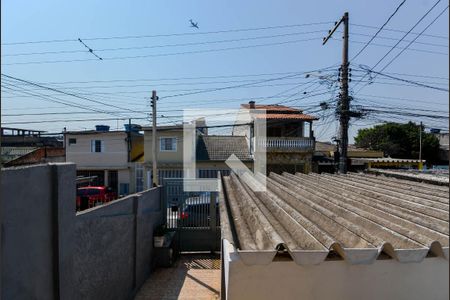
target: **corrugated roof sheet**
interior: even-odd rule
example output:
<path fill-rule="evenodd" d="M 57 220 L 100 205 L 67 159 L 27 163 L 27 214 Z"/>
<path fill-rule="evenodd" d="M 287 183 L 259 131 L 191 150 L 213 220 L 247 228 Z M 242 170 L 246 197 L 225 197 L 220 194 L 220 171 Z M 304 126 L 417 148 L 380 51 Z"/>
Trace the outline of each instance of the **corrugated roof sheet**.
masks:
<path fill-rule="evenodd" d="M 276 113 L 278 114 L 272 113 L 269 113 L 265 114 L 255 114 L 254 117 L 256 119 L 278 120 L 318 120 L 318 118 L 313 116 L 299 113 L 297 114 L 290 114 Z"/>
<path fill-rule="evenodd" d="M 449 188 L 400 180 L 361 174 L 335 175 L 328 174 L 271 174 L 267 178 L 267 192 L 252 191 L 246 180 L 233 174 L 222 179 L 223 186 L 220 204 L 223 237 L 235 245 L 245 264 L 269 264 L 281 248 L 287 250 L 295 262 L 301 265 L 317 264 L 337 254 L 351 264 L 364 264 L 371 263 L 380 256 L 385 254 L 401 262 L 420 262 L 429 254 L 449 258 Z"/>
<path fill-rule="evenodd" d="M 3 161 L 4 159 L 4 162 L 10 161 L 25 155 L 34 151 L 39 148 L 35 147 L 11 147 L 5 146 L 7 147 L 2 146 L 1 149 L 1 156 Z"/>
<path fill-rule="evenodd" d="M 245 161 L 251 161 L 252 159 L 246 139 L 244 136 L 214 136 L 200 136 L 197 142 L 196 152 L 197 160 L 203 161 L 207 160 L 218 161 L 225 161 L 233 154 L 237 156 L 240 160 Z"/>

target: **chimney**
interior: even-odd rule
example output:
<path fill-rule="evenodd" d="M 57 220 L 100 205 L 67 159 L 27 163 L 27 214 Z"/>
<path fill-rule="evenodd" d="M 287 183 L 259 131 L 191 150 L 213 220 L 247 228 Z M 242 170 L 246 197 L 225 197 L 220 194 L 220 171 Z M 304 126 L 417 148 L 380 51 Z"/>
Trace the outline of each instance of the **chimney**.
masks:
<path fill-rule="evenodd" d="M 255 101 L 249 101 L 249 108 L 251 109 L 255 109 Z"/>

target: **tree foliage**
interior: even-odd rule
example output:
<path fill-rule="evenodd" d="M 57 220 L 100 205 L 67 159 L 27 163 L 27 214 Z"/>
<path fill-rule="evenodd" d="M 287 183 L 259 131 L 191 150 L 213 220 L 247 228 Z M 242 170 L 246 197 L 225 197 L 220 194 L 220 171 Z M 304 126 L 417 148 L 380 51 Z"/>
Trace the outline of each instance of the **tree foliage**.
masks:
<path fill-rule="evenodd" d="M 419 159 L 419 152 L 420 130 L 422 130 L 422 159 L 426 159 L 428 163 L 432 163 L 438 161 L 439 151 L 439 140 L 435 135 L 424 132 L 420 125 L 410 122 L 406 124 L 394 123 L 387 123 L 382 125 L 378 125 L 372 128 L 359 129 L 357 135 L 355 138 L 355 145 L 359 147 L 366 148 L 373 150 L 383 151 L 388 156 L 396 158 L 402 158 Z"/>

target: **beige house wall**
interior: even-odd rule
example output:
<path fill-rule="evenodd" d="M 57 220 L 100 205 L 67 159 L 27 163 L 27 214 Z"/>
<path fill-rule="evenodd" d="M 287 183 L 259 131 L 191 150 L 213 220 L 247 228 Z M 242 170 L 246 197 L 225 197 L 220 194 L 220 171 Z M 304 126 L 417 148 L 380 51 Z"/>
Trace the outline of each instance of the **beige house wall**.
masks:
<path fill-rule="evenodd" d="M 111 132 L 106 133 L 84 134 L 65 134 L 66 156 L 66 162 L 72 162 L 76 164 L 78 170 L 85 169 L 120 169 L 128 167 L 127 156 L 127 152 L 126 133 L 122 132 L 113 133 Z M 91 140 L 100 140 L 104 141 L 104 152 L 91 152 Z M 68 144 L 69 138 L 74 138 L 77 140 L 76 144 L 70 145 Z"/>
<path fill-rule="evenodd" d="M 183 163 L 183 129 L 177 130 L 171 130 L 157 131 L 157 154 L 158 162 L 163 163 Z M 150 165 L 153 159 L 152 146 L 152 130 L 144 130 L 144 162 Z M 175 152 L 169 151 L 160 151 L 160 137 L 173 137 L 177 138 L 177 148 Z"/>
<path fill-rule="evenodd" d="M 128 163 L 128 146 L 126 140 L 127 136 L 126 132 L 99 132 L 95 133 L 75 134 L 68 133 L 65 135 L 66 161 L 75 163 L 77 170 L 104 170 L 105 185 L 108 181 L 108 170 L 118 170 L 118 182 L 117 189 L 120 190 L 120 184 L 129 184 L 129 193 L 135 193 L 134 175 L 131 173 L 134 172 L 134 163 Z M 91 140 L 102 140 L 104 143 L 104 152 L 91 152 Z M 76 138 L 76 144 L 69 145 L 69 138 Z"/>
<path fill-rule="evenodd" d="M 285 261 L 275 261 L 267 265 L 246 265 L 240 260 L 239 256 L 232 245 L 223 239 L 222 251 L 224 287 L 225 295 L 224 299 L 237 300 L 242 299 L 249 300 L 256 299 L 260 300 L 269 299 L 325 299 L 366 300 L 393 299 L 398 300 L 449 299 L 449 279 L 448 260 L 440 257 L 428 257 L 419 263 L 400 263 L 394 259 L 376 260 L 373 264 L 365 265 L 351 265 L 342 260 L 326 261 L 318 265 L 308 266 L 300 266 L 291 260 Z"/>

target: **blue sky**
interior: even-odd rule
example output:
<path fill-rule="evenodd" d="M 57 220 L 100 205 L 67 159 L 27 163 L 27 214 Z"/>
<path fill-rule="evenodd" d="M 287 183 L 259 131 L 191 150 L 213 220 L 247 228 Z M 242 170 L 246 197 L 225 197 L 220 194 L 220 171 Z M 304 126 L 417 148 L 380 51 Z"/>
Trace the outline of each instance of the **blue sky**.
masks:
<path fill-rule="evenodd" d="M 98 110 L 119 111 L 118 107 L 134 111 L 121 111 L 121 117 L 145 118 L 150 109 L 148 100 L 152 89 L 156 89 L 161 99 L 158 105 L 162 115 L 175 117 L 160 119 L 161 124 L 178 121 L 182 108 L 224 108 L 233 109 L 253 98 L 258 103 L 278 103 L 287 100 L 286 104 L 302 107 L 322 118 L 315 126 L 317 140 L 328 140 L 336 134 L 337 124 L 330 111 L 318 111 L 319 102 L 332 100 L 333 90 L 323 81 L 319 82 L 318 75 L 336 79 L 337 66 L 341 60 L 340 32 L 335 34 L 336 39 L 322 46 L 322 38 L 346 10 L 350 13 L 350 57 L 354 56 L 377 30 L 360 25 L 380 27 L 401 1 L 106 1 L 36 1 L 4 0 L 1 7 L 2 73 L 54 87 L 101 102 L 95 103 L 17 83 L 15 88 L 2 79 L 2 125 L 40 129 L 58 133 L 64 127 L 70 130 L 89 129 L 100 123 L 121 128 L 126 121 L 109 120 L 117 116 L 95 112 L 84 112 L 83 106 Z M 383 72 L 448 90 L 448 37 L 448 10 L 426 32 Z M 373 84 L 365 86 L 355 97 L 354 105 L 377 106 L 385 110 L 426 109 L 448 115 L 448 92 L 408 85 L 379 75 Z M 360 64 L 372 67 L 405 33 L 383 30 L 372 43 L 353 63 L 351 88 L 365 72 L 358 71 Z M 407 0 L 386 28 L 408 31 L 436 1 Z M 357 130 L 383 120 L 407 121 L 406 116 L 371 115 L 364 119 L 352 122 L 350 136 L 355 135 Z M 427 25 L 449 4 L 442 0 L 429 15 L 413 32 L 419 32 Z M 252 83 L 247 86 L 169 98 L 164 97 L 210 89 L 238 85 Z M 448 119 L 425 119 L 425 124 L 430 127 L 448 128 Z M 49 94 L 82 107 L 70 107 L 48 101 Z M 104 60 L 96 60 L 78 40 L 79 37 Z M 8 42 L 69 40 L 65 42 L 15 44 L 11 46 Z M 55 53 L 13 56 L 9 55 L 62 51 L 80 51 L 73 53 Z M 309 79 L 301 72 L 331 67 L 321 73 L 311 71 Z M 189 27 L 189 18 L 199 22 L 199 30 Z M 378 70 L 401 50 L 397 49 L 379 66 Z M 68 122 L 72 120 L 99 119 L 103 121 Z M 147 124 L 145 119 L 135 119 L 134 123 Z M 42 121 L 44 123 L 12 124 L 10 123 Z M 47 100 L 29 95 L 38 92 Z M 281 25 L 299 25 L 290 27 L 268 28 Z M 175 34 L 179 35 L 148 37 L 142 36 Z M 56 61 L 84 60 L 89 61 L 57 62 Z M 135 56 L 148 56 L 143 58 L 128 58 Z M 206 33 L 237 30 L 232 32 Z M 408 41 L 416 36 L 410 34 Z"/>

